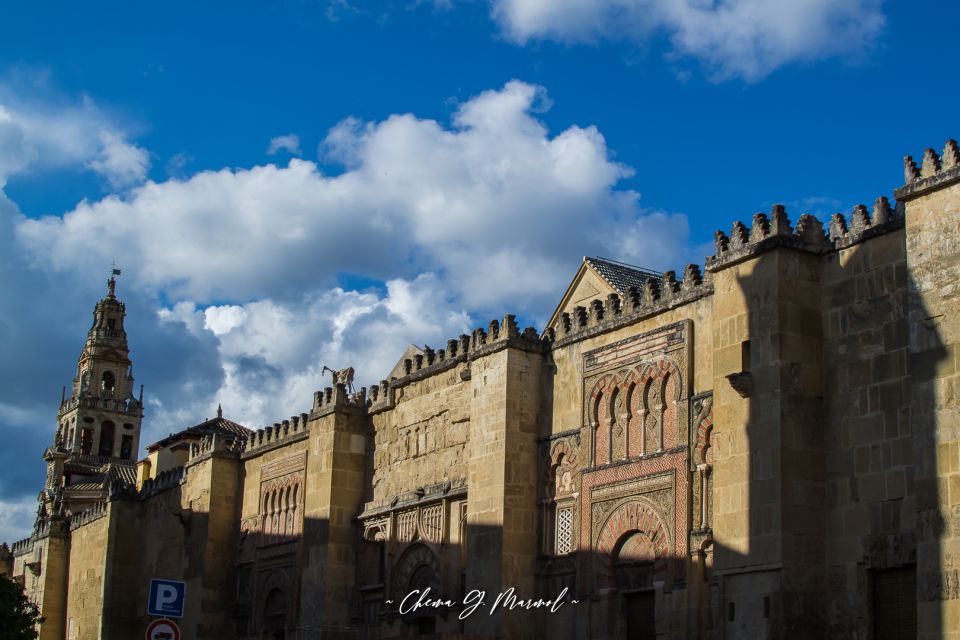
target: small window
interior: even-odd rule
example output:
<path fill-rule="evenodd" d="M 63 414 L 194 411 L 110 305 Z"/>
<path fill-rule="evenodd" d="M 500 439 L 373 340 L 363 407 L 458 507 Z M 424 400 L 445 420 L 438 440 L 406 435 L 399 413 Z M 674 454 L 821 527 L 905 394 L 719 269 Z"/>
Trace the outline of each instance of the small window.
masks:
<path fill-rule="evenodd" d="M 557 510 L 556 554 L 565 554 L 570 553 L 573 549 L 573 514 L 572 509 L 567 508 Z"/>
<path fill-rule="evenodd" d="M 132 459 L 133 438 L 132 435 L 123 435 L 122 437 L 121 452 L 120 457 L 126 459 Z"/>
<path fill-rule="evenodd" d="M 112 457 L 114 452 L 114 448 L 115 426 L 113 422 L 109 421 L 104 421 L 101 425 L 98 455 L 102 457 Z"/>
<path fill-rule="evenodd" d="M 107 326 L 108 330 L 112 331 L 115 330 L 115 319 L 111 318 L 107 320 Z"/>
<path fill-rule="evenodd" d="M 728 602 L 728 621 L 733 622 L 735 619 L 735 606 L 734 602 Z"/>
<path fill-rule="evenodd" d="M 750 371 L 751 365 L 751 356 L 750 341 L 749 340 L 741 342 L 741 371 Z"/>
<path fill-rule="evenodd" d="M 115 378 L 113 373 L 109 371 L 105 371 L 102 376 L 102 384 L 101 388 L 105 391 L 113 391 L 115 384 Z"/>
<path fill-rule="evenodd" d="M 91 453 L 93 436 L 93 430 L 89 428 L 83 428 L 81 431 L 81 454 L 86 455 L 90 455 Z"/>

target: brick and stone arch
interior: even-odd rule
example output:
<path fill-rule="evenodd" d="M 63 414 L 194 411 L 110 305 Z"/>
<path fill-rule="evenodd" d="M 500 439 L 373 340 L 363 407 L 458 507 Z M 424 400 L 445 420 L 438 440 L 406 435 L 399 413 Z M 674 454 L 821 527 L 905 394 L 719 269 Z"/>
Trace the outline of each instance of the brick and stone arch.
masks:
<path fill-rule="evenodd" d="M 712 524 L 712 475 L 713 453 L 713 414 L 709 407 L 697 426 L 696 440 L 693 450 L 693 463 L 692 504 L 693 508 L 692 519 L 692 526 L 695 530 L 711 528 Z"/>
<path fill-rule="evenodd" d="M 268 481 L 262 488 L 261 509 L 261 528 L 263 543 L 267 544 L 300 535 L 302 516 L 302 494 L 300 474 L 290 474 L 285 476 Z"/>
<path fill-rule="evenodd" d="M 440 568 L 436 554 L 425 544 L 415 543 L 406 549 L 394 566 L 392 584 L 392 595 L 396 598 L 402 598 L 412 590 L 430 588 L 432 594 L 440 594 L 439 582 Z"/>
<path fill-rule="evenodd" d="M 671 545 L 669 531 L 660 515 L 647 502 L 637 499 L 631 499 L 618 506 L 608 517 L 601 528 L 595 546 L 597 557 L 596 571 L 598 589 L 617 587 L 617 570 L 621 567 L 628 568 L 639 567 L 646 570 L 652 577 L 664 577 L 670 565 Z"/>
<path fill-rule="evenodd" d="M 679 431 L 681 414 L 679 404 L 682 397 L 682 374 L 673 359 L 664 356 L 651 363 L 647 363 L 632 371 L 628 375 L 624 384 L 630 399 L 628 403 L 632 429 L 628 430 L 631 440 L 639 440 L 638 445 L 630 444 L 631 455 L 647 454 L 675 447 L 679 441 Z"/>
<path fill-rule="evenodd" d="M 612 374 L 608 374 L 597 381 L 590 395 L 590 409 L 589 413 L 593 435 L 593 454 L 592 458 L 594 466 L 606 464 L 612 461 L 612 431 L 614 418 L 613 403 L 616 398 L 618 386 L 618 378 Z"/>
<path fill-rule="evenodd" d="M 291 621 L 295 620 L 295 612 L 293 608 L 292 587 L 290 579 L 285 570 L 273 570 L 262 579 L 257 592 L 257 631 L 266 631 L 274 634 L 283 632 Z"/>

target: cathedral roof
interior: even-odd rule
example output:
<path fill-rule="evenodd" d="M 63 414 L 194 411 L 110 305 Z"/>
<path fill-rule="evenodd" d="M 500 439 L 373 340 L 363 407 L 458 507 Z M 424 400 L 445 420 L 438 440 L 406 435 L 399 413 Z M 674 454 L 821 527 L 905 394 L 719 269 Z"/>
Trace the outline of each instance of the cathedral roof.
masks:
<path fill-rule="evenodd" d="M 581 265 L 547 324 L 546 329 L 553 327 L 562 313 L 571 309 L 574 305 L 585 304 L 588 300 L 605 298 L 608 294 L 616 293 L 623 298 L 631 287 L 641 290 L 647 281 L 652 279 L 658 281 L 663 278 L 660 273 L 625 263 L 605 258 L 584 256 Z"/>
<path fill-rule="evenodd" d="M 662 275 L 657 272 L 604 258 L 594 257 L 584 257 L 584 261 L 588 264 L 609 284 L 621 294 L 625 294 L 631 286 L 641 290 L 648 279 L 662 280 Z"/>
<path fill-rule="evenodd" d="M 154 451 L 183 440 L 196 440 L 208 435 L 223 435 L 231 438 L 242 437 L 247 437 L 252 431 L 246 427 L 222 417 L 222 412 L 218 409 L 218 416 L 176 433 L 171 434 L 147 447 L 147 451 Z"/>

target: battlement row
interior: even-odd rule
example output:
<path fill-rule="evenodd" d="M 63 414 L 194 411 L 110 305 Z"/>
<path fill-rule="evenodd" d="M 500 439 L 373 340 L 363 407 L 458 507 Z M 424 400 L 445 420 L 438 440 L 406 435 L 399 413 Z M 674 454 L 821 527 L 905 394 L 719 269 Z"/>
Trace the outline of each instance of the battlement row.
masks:
<path fill-rule="evenodd" d="M 585 306 L 575 306 L 571 312 L 562 313 L 556 326 L 548 328 L 543 338 L 550 342 L 558 341 L 579 336 L 582 332 L 617 323 L 621 320 L 631 319 L 653 313 L 675 304 L 692 300 L 712 291 L 709 274 L 705 279 L 696 264 L 688 264 L 684 271 L 682 280 L 678 280 L 674 271 L 666 271 L 660 279 L 647 279 L 642 288 L 630 286 L 623 297 L 616 293 L 610 294 L 605 298 L 592 300 Z"/>
<path fill-rule="evenodd" d="M 881 233 L 903 226 L 903 206 L 892 207 L 887 197 L 878 197 L 874 203 L 872 217 L 865 205 L 860 204 L 854 207 L 849 226 L 843 214 L 837 213 L 832 217 L 828 232 L 824 230 L 823 225 L 817 218 L 810 214 L 801 215 L 795 227 L 791 225 L 784 206 L 779 204 L 774 205 L 769 216 L 763 213 L 755 213 L 751 228 L 739 220 L 734 222 L 729 236 L 720 230 L 715 232 L 716 254 L 706 260 L 707 271 L 714 271 L 759 253 L 775 246 L 787 246 L 819 254 L 848 247 L 873 234 L 867 232 Z"/>
<path fill-rule="evenodd" d="M 946 142 L 942 155 L 938 155 L 934 149 L 926 148 L 919 168 L 911 155 L 904 156 L 904 178 L 905 184 L 932 177 L 960 166 L 960 149 L 956 140 L 951 139 Z"/>
<path fill-rule="evenodd" d="M 70 522 L 70 529 L 71 531 L 88 524 L 105 516 L 108 510 L 108 506 L 106 502 L 98 502 L 92 507 L 78 514 L 72 515 Z"/>
<path fill-rule="evenodd" d="M 182 484 L 185 477 L 185 466 L 179 466 L 162 472 L 160 472 L 155 478 L 144 481 L 138 493 L 140 498 L 145 498 L 150 497 L 168 489 L 173 488 Z"/>
<path fill-rule="evenodd" d="M 306 412 L 301 414 L 258 430 L 252 433 L 245 439 L 238 439 L 231 450 L 248 452 L 269 446 L 287 438 L 301 434 L 306 431 L 309 416 Z"/>

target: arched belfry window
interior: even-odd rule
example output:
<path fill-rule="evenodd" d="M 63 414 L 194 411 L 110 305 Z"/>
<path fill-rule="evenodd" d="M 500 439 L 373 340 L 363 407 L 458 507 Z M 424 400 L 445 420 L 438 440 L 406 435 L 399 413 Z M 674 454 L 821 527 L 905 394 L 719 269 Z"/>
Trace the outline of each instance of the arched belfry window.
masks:
<path fill-rule="evenodd" d="M 114 374 L 110 371 L 105 371 L 102 376 L 102 383 L 101 388 L 105 391 L 113 391 L 115 384 L 115 379 Z"/>
<path fill-rule="evenodd" d="M 109 457 L 113 456 L 114 447 L 115 427 L 114 423 L 111 421 L 105 421 L 101 424 L 100 431 L 100 439 L 98 455 L 104 457 Z"/>

